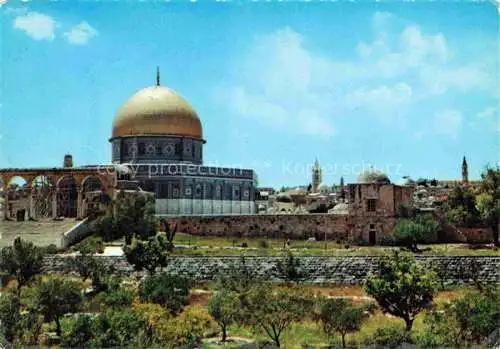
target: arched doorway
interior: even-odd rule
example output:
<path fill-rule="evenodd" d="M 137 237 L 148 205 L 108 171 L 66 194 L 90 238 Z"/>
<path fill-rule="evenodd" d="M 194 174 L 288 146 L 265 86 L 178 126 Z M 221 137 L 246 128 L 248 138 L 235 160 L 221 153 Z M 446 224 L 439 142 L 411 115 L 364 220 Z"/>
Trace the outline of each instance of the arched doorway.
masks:
<path fill-rule="evenodd" d="M 57 187 L 58 188 L 57 197 L 57 217 L 63 217 L 72 218 L 77 217 L 77 200 L 78 196 L 77 189 L 77 183 L 74 178 L 69 176 L 65 176 L 59 180 Z"/>

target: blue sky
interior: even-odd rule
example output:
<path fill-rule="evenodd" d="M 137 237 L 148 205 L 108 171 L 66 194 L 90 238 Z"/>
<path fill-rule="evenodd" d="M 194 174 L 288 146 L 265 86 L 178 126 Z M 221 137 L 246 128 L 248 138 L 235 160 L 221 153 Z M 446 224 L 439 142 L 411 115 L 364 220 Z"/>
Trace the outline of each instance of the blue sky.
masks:
<path fill-rule="evenodd" d="M 476 179 L 486 164 L 496 164 L 499 158 L 498 69 L 498 12 L 490 2 L 416 3 L 329 2 L 117 2 L 84 2 L 16 3 L 10 1 L 2 7 L 1 61 L 0 167 L 61 166 L 64 153 L 72 153 L 76 165 L 109 163 L 111 150 L 108 141 L 114 114 L 127 98 L 140 89 L 154 84 L 156 65 L 161 66 L 161 82 L 189 100 L 202 119 L 205 140 L 205 163 L 240 166 L 257 170 L 260 184 L 273 186 L 307 184 L 310 180 L 310 166 L 317 156 L 324 170 L 324 183 L 338 183 L 341 175 L 352 183 L 361 169 L 372 165 L 386 172 L 395 183 L 403 176 L 449 179 L 459 178 L 462 155 L 467 155 L 471 177 Z"/>

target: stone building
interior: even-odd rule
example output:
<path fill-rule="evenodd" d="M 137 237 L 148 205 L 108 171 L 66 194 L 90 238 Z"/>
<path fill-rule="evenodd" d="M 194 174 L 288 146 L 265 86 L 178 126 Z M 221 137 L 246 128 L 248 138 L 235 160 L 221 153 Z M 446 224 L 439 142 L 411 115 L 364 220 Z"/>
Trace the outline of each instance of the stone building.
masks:
<path fill-rule="evenodd" d="M 366 241 L 372 244 L 378 243 L 383 236 L 390 235 L 393 231 L 396 221 L 396 216 L 398 208 L 402 205 L 410 205 L 413 198 L 413 188 L 402 186 L 392 184 L 387 176 L 381 172 L 370 170 L 360 174 L 358 178 L 358 183 L 347 185 L 347 195 L 349 220 L 348 227 L 350 236 Z"/>

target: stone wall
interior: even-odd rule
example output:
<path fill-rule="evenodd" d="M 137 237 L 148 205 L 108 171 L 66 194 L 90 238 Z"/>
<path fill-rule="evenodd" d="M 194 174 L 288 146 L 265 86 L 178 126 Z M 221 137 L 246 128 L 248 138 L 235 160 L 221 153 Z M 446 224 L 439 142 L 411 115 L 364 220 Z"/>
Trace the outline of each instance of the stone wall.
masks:
<path fill-rule="evenodd" d="M 348 224 L 348 217 L 322 214 L 307 214 L 303 215 L 252 215 L 230 216 L 194 216 L 174 218 L 168 219 L 178 224 L 178 231 L 195 235 L 226 236 L 243 236 L 276 238 L 305 239 L 312 237 L 323 240 L 325 236 L 330 240 L 343 240 L 347 238 Z"/>
<path fill-rule="evenodd" d="M 376 269 L 379 257 L 298 257 L 300 261 L 300 267 L 304 275 L 304 282 L 314 284 L 360 284 L 370 272 Z M 472 282 L 464 276 L 462 269 L 474 263 L 478 266 L 478 274 L 481 281 L 492 283 L 500 283 L 500 257 L 451 257 L 429 256 L 417 256 L 417 261 L 428 264 L 431 268 L 441 266 L 445 272 L 445 283 L 450 284 L 459 284 Z M 194 257 L 172 257 L 166 270 L 187 277 L 196 282 L 214 281 L 221 273 L 226 273 L 231 268 L 239 268 L 241 264 L 241 257 Z M 276 267 L 279 257 L 245 257 L 245 264 L 258 275 L 268 277 L 274 281 L 279 281 L 283 278 Z M 61 255 L 46 256 L 45 263 L 45 273 L 74 273 L 68 261 L 69 257 Z M 99 258 L 117 275 L 130 275 L 134 273 L 132 266 L 128 264 L 124 257 L 108 257 L 100 256 Z"/>

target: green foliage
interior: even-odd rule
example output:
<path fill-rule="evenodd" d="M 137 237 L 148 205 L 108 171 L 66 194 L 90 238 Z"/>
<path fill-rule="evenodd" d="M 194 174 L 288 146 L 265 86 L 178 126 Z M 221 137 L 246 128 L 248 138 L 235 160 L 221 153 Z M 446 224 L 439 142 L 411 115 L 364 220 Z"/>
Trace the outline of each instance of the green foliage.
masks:
<path fill-rule="evenodd" d="M 485 340 L 493 331 L 499 328 L 500 324 L 500 292 L 497 290 L 484 293 L 477 292 L 469 294 L 452 302 L 449 312 L 454 316 L 458 324 L 459 330 L 459 338 L 463 341 L 472 341 L 478 344 Z"/>
<path fill-rule="evenodd" d="M 61 347 L 72 348 L 87 348 L 91 346 L 92 340 L 94 336 L 92 326 L 92 317 L 85 315 L 78 315 L 76 319 L 72 321 L 71 326 L 69 332 L 64 334 L 61 340 Z"/>
<path fill-rule="evenodd" d="M 402 318 L 405 322 L 407 331 L 411 330 L 415 316 L 431 304 L 437 289 L 437 279 L 435 273 L 427 268 L 423 265 L 416 262 L 412 256 L 395 252 L 391 255 L 381 259 L 378 266 L 378 271 L 375 275 L 371 275 L 365 282 L 365 292 L 374 298 L 382 309 L 392 315 Z"/>
<path fill-rule="evenodd" d="M 322 323 L 323 332 L 329 337 L 336 333 L 340 333 L 342 340 L 342 345 L 344 349 L 346 346 L 345 336 L 349 333 L 351 333 L 359 331 L 363 322 L 366 318 L 364 312 L 364 308 L 358 307 L 354 307 L 345 300 L 343 299 L 322 299 L 318 301 L 317 307 L 318 307 L 314 318 Z"/>
<path fill-rule="evenodd" d="M 0 252 L 0 270 L 16 278 L 18 285 L 18 292 L 20 292 L 21 288 L 32 280 L 37 275 L 41 273 L 43 265 L 43 250 L 36 246 L 31 242 L 25 241 L 18 237 L 14 241 L 12 246 L 4 247 Z"/>
<path fill-rule="evenodd" d="M 135 296 L 135 292 L 131 288 L 127 288 L 123 286 L 117 287 L 111 287 L 106 291 L 102 300 L 102 303 L 105 307 L 114 309 L 121 308 L 126 308 L 131 306 L 134 300 Z"/>
<path fill-rule="evenodd" d="M 259 241 L 258 245 L 260 249 L 261 248 L 265 249 L 269 248 L 269 244 L 267 240 L 259 240 Z"/>
<path fill-rule="evenodd" d="M 164 330 L 164 336 L 168 341 L 168 345 L 176 348 L 182 346 L 186 348 L 196 348 L 202 339 L 206 334 L 213 333 L 213 330 L 216 326 L 210 316 L 205 309 L 200 306 L 193 306 L 188 308 L 178 316 L 169 319 Z"/>
<path fill-rule="evenodd" d="M 149 276 L 142 280 L 139 287 L 139 297 L 142 302 L 150 302 L 162 305 L 171 313 L 174 314 L 179 313 L 187 303 L 189 292 L 189 285 L 188 280 L 179 276 L 167 274 L 166 272 Z"/>
<path fill-rule="evenodd" d="M 110 205 L 106 214 L 97 221 L 96 226 L 96 233 L 106 241 L 111 241 L 125 237 L 127 245 L 129 244 L 134 236 L 145 239 L 156 234 L 156 223 L 154 203 L 154 199 L 141 195 L 127 195 L 123 192 L 119 192 L 117 199 Z"/>
<path fill-rule="evenodd" d="M 500 223 L 500 167 L 496 166 L 495 168 L 491 167 L 487 167 L 481 175 L 482 179 L 481 185 L 479 189 L 479 194 L 477 197 L 477 207 L 481 218 L 486 224 L 492 228 L 494 235 L 493 237 L 495 245 L 500 245 L 499 237 Z"/>
<path fill-rule="evenodd" d="M 412 251 L 418 251 L 417 244 L 420 243 L 429 243 L 437 241 L 438 237 L 438 232 L 440 228 L 440 224 L 432 216 L 426 215 L 418 215 L 411 219 L 398 219 L 394 232 L 394 238 L 401 243 L 407 246 Z"/>
<path fill-rule="evenodd" d="M 169 243 L 164 234 L 159 234 L 153 237 L 149 237 L 148 240 L 144 241 L 133 238 L 131 245 L 125 245 L 123 249 L 128 262 L 134 265 L 135 271 L 141 271 L 145 269 L 151 274 L 154 274 L 158 267 L 166 267 L 168 260 L 168 255 Z"/>
<path fill-rule="evenodd" d="M 99 348 L 114 347 L 124 347 L 130 345 L 141 333 L 144 329 L 144 323 L 140 317 L 136 313 L 129 309 L 130 310 L 110 311 L 100 314 L 92 320 L 92 330 L 94 334 L 93 342 L 94 346 Z"/>
<path fill-rule="evenodd" d="M 104 241 L 103 243 L 102 237 L 94 235 L 86 239 L 77 245 L 76 248 L 81 254 L 86 254 L 90 255 L 98 253 L 102 253 L 104 250 Z"/>
<path fill-rule="evenodd" d="M 474 194 L 471 190 L 457 186 L 452 193 L 444 206 L 445 219 L 450 222 L 456 225 L 471 227 L 475 225 L 479 222 L 479 212 L 476 206 L 476 199 Z"/>
<path fill-rule="evenodd" d="M 67 313 L 73 313 L 79 311 L 83 302 L 79 284 L 70 280 L 59 278 L 51 278 L 42 281 L 34 288 L 35 302 L 35 308 L 39 313 L 43 315 L 46 322 L 51 321 L 56 321 L 56 332 L 59 337 L 61 334 L 60 318 Z"/>
<path fill-rule="evenodd" d="M 238 318 L 240 305 L 239 299 L 235 293 L 224 291 L 218 291 L 212 299 L 208 306 L 208 311 L 210 315 L 218 324 L 221 330 L 222 334 L 222 341 L 226 341 L 227 335 L 227 330 L 228 326 L 235 322 Z"/>
<path fill-rule="evenodd" d="M 0 321 L 2 328 L 2 333 L 8 342 L 13 342 L 17 332 L 18 328 L 18 324 L 20 320 L 20 302 L 19 297 L 15 294 L 9 292 L 5 292 L 0 294 Z"/>
<path fill-rule="evenodd" d="M 255 328 L 263 331 L 274 343 L 278 347 L 280 347 L 280 340 L 285 330 L 289 328 L 293 323 L 302 320 L 311 309 L 309 302 L 305 302 L 306 298 L 299 290 L 291 288 L 274 290 L 267 284 L 264 284 L 254 287 L 248 299 L 248 303 L 245 310 L 250 322 Z"/>
<path fill-rule="evenodd" d="M 414 335 L 414 339 L 419 348 L 436 348 L 459 347 L 459 332 L 457 324 L 454 317 L 442 309 L 431 309 L 424 313 L 423 328 Z"/>
<path fill-rule="evenodd" d="M 79 274 L 83 282 L 90 278 L 92 281 L 93 286 L 99 289 L 103 287 L 102 283 L 104 278 L 106 274 L 106 269 L 103 263 L 86 249 L 81 249 L 81 254 L 76 256 L 71 259 L 71 263 L 74 269 Z"/>
<path fill-rule="evenodd" d="M 378 347 L 383 348 L 395 348 L 399 347 L 402 343 L 407 342 L 412 342 L 408 332 L 404 330 L 404 328 L 398 324 L 391 324 L 376 328 L 376 329 L 373 335 L 369 340 L 370 344 L 374 344 Z"/>
<path fill-rule="evenodd" d="M 287 250 L 286 255 L 282 259 L 277 262 L 276 266 L 279 273 L 280 273 L 287 284 L 295 282 L 298 284 L 303 277 L 303 273 L 300 270 L 300 259 L 294 256 L 291 251 Z"/>
<path fill-rule="evenodd" d="M 31 309 L 21 314 L 21 320 L 19 324 L 19 327 L 22 332 L 23 333 L 19 333 L 19 337 L 17 341 L 20 344 L 30 346 L 38 345 L 40 341 L 40 337 L 43 331 L 43 316 L 40 316 L 37 311 Z"/>

